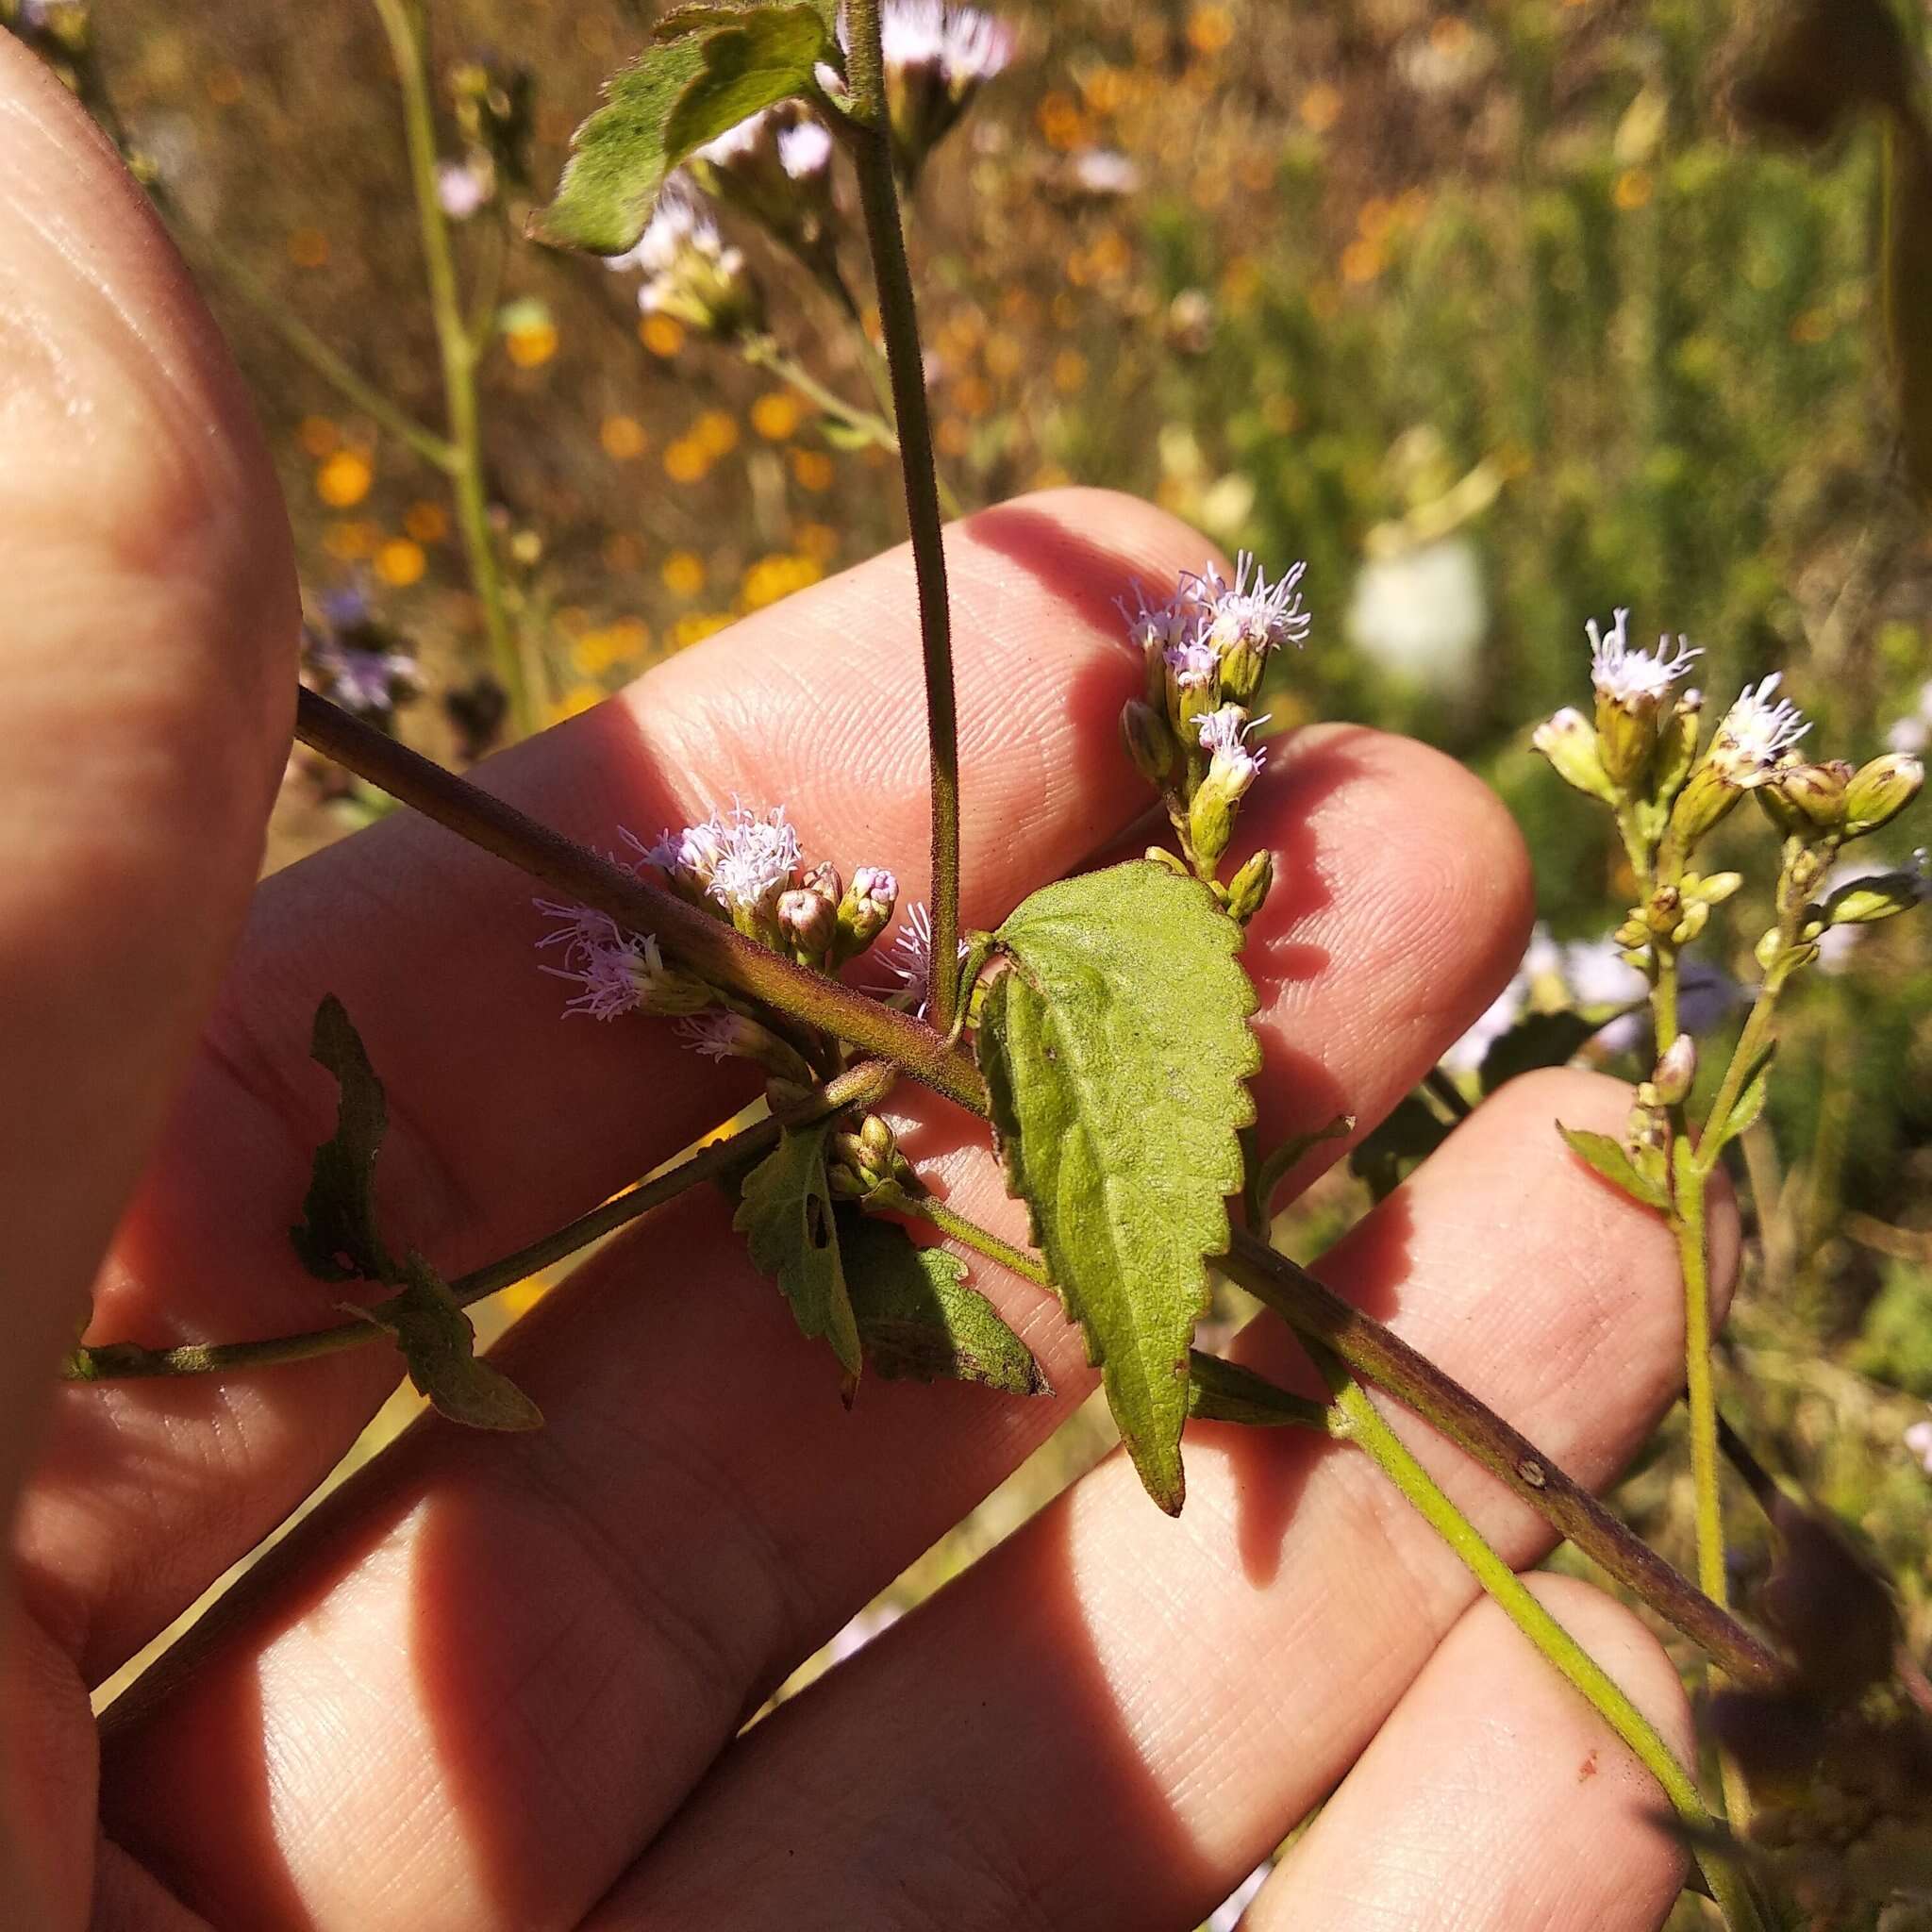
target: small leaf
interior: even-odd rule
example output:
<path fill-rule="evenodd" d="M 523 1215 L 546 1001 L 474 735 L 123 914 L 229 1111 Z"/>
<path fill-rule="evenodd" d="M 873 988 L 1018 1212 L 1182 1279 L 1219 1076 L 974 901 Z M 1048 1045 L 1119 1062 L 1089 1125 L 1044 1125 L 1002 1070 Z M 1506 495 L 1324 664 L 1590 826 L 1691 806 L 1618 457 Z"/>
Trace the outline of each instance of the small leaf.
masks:
<path fill-rule="evenodd" d="M 1354 1114 L 1338 1115 L 1325 1125 L 1310 1132 L 1289 1137 L 1259 1161 L 1253 1179 L 1249 1211 L 1251 1224 L 1259 1231 L 1270 1216 L 1274 1195 L 1291 1170 L 1315 1146 L 1349 1136 L 1357 1124 Z"/>
<path fill-rule="evenodd" d="M 1189 1418 L 1259 1426 L 1301 1426 L 1326 1433 L 1328 1409 L 1323 1404 L 1283 1390 L 1249 1370 L 1196 1349 L 1190 1354 Z"/>
<path fill-rule="evenodd" d="M 1527 1014 L 1494 1041 L 1483 1058 L 1478 1074 L 1481 1092 L 1486 1097 L 1509 1080 L 1532 1071 L 1565 1065 L 1607 1023 L 1601 1019 L 1591 1020 L 1573 1009 Z"/>
<path fill-rule="evenodd" d="M 1435 1151 L 1448 1137 L 1452 1127 L 1416 1095 L 1410 1093 L 1350 1153 L 1349 1169 L 1369 1187 L 1373 1199 L 1378 1203 L 1394 1191 L 1407 1171 Z"/>
<path fill-rule="evenodd" d="M 1617 1141 L 1600 1133 L 1566 1128 L 1558 1122 L 1558 1131 L 1574 1152 L 1601 1175 L 1641 1204 L 1666 1212 L 1673 1205 L 1668 1191 L 1659 1180 L 1653 1179 L 1640 1171 L 1624 1146 Z"/>
<path fill-rule="evenodd" d="M 579 126 L 555 200 L 531 217 L 530 233 L 539 242 L 607 255 L 623 253 L 639 240 L 666 175 L 693 151 L 771 104 L 814 90 L 815 66 L 841 58 L 823 8 L 807 0 L 787 4 L 681 7 L 660 24 L 652 45 L 606 87 L 606 103 Z"/>
<path fill-rule="evenodd" d="M 387 1125 L 386 1096 L 358 1036 L 340 1000 L 330 993 L 318 1005 L 312 1035 L 311 1057 L 336 1077 L 340 1091 L 336 1131 L 315 1150 L 309 1186 L 303 1204 L 305 1222 L 291 1229 L 291 1238 L 304 1269 L 320 1280 L 338 1282 L 358 1277 L 394 1283 L 401 1275 L 381 1241 L 376 1220 L 374 1170 Z"/>
<path fill-rule="evenodd" d="M 1776 1049 L 1776 1041 L 1767 1044 L 1747 1074 L 1727 1120 L 1707 1122 L 1706 1128 L 1712 1154 L 1748 1130 L 1763 1113 L 1768 1099 L 1770 1072 Z"/>
<path fill-rule="evenodd" d="M 1243 1182 L 1239 1130 L 1254 1119 L 1245 1081 L 1259 1069 L 1259 1048 L 1248 1024 L 1256 995 L 1236 957 L 1242 935 L 1204 885 L 1141 859 L 1050 885 L 1025 901 L 994 935 L 1009 964 L 985 986 L 976 1036 L 1010 1191 L 1028 1202 L 1035 1235 L 1070 1315 L 1080 1324 L 1124 1442 L 1148 1492 L 1169 1513 L 1178 1513 L 1186 1493 L 1179 1442 L 1188 1407 L 1188 1348 L 1210 1296 L 1205 1257 L 1224 1251 L 1229 1238 L 1226 1200 Z"/>
<path fill-rule="evenodd" d="M 1035 1358 L 985 1295 L 967 1285 L 965 1263 L 941 1248 L 916 1245 L 901 1225 L 843 1206 L 837 1214 L 846 1281 L 859 1335 L 871 1366 L 885 1379 L 961 1380 L 1021 1395 L 1048 1394 L 1052 1389 Z"/>
<path fill-rule="evenodd" d="M 411 1252 L 405 1260 L 405 1288 L 377 1309 L 351 1309 L 393 1335 L 405 1358 L 410 1381 L 445 1418 L 467 1426 L 502 1431 L 526 1431 L 541 1426 L 542 1415 L 531 1399 L 503 1374 L 476 1356 L 474 1325 L 452 1291 L 418 1254 Z"/>
<path fill-rule="evenodd" d="M 840 1235 L 826 1174 L 825 1143 L 835 1123 L 831 1118 L 782 1133 L 778 1146 L 745 1177 L 733 1226 L 747 1237 L 751 1258 L 760 1271 L 774 1277 L 789 1300 L 801 1330 L 810 1339 L 825 1338 L 852 1383 L 862 1368 L 859 1338 L 841 1259 Z"/>

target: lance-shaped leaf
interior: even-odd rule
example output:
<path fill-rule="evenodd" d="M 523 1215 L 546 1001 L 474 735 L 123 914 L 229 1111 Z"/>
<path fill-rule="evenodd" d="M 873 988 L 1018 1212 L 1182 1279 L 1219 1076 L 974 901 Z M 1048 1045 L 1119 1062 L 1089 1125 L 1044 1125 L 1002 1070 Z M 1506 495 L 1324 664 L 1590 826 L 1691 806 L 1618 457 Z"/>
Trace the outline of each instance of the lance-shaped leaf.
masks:
<path fill-rule="evenodd" d="M 1052 1392 L 1035 1357 L 985 1296 L 968 1284 L 965 1264 L 943 1249 L 915 1244 L 901 1226 L 843 1206 L 838 1213 L 841 1252 L 858 1333 L 870 1364 L 884 1379 L 961 1380 L 1024 1396 Z"/>
<path fill-rule="evenodd" d="M 401 1274 L 379 1238 L 375 1199 L 375 1167 L 387 1124 L 386 1096 L 358 1036 L 338 997 L 329 993 L 317 1008 L 310 1055 L 335 1076 L 340 1090 L 336 1131 L 315 1150 L 302 1224 L 291 1229 L 291 1239 L 307 1272 L 330 1282 L 359 1278 L 394 1282 Z"/>
<path fill-rule="evenodd" d="M 1326 1433 L 1329 1424 L 1326 1406 L 1278 1387 L 1250 1370 L 1197 1349 L 1190 1357 L 1189 1417 L 1261 1427 L 1298 1426 Z"/>
<path fill-rule="evenodd" d="M 530 233 L 539 242 L 607 255 L 622 253 L 638 242 L 667 174 L 693 151 L 766 107 L 815 90 L 814 67 L 841 58 L 822 7 L 805 0 L 788 4 L 685 6 L 660 25 L 658 39 L 607 86 L 605 104 L 581 124 L 554 202 L 531 217 Z"/>
<path fill-rule="evenodd" d="M 542 1415 L 531 1399 L 503 1374 L 476 1356 L 474 1325 L 450 1287 L 413 1251 L 405 1258 L 403 1290 L 375 1309 L 351 1308 L 357 1314 L 391 1333 L 404 1357 L 411 1383 L 448 1419 L 472 1427 L 508 1431 L 525 1431 L 541 1426 Z"/>
<path fill-rule="evenodd" d="M 732 1226 L 746 1236 L 753 1264 L 777 1280 L 804 1334 L 827 1340 L 851 1383 L 856 1383 L 862 1364 L 859 1335 L 843 1268 L 839 1230 L 826 1174 L 825 1142 L 835 1122 L 829 1119 L 783 1132 L 777 1146 L 745 1178 Z"/>
<path fill-rule="evenodd" d="M 986 987 L 976 1038 L 1011 1191 L 1027 1201 L 1035 1234 L 1070 1315 L 1081 1325 L 1124 1441 L 1147 1491 L 1170 1513 L 1178 1513 L 1186 1492 L 1179 1444 L 1189 1400 L 1188 1348 L 1209 1298 L 1206 1259 L 1228 1245 L 1227 1197 L 1242 1185 L 1239 1130 L 1254 1119 L 1245 1082 L 1259 1067 L 1259 1048 L 1248 1024 L 1256 995 L 1236 957 L 1242 937 L 1204 885 L 1141 859 L 1051 885 L 1023 903 L 994 936 L 1010 964 Z"/>

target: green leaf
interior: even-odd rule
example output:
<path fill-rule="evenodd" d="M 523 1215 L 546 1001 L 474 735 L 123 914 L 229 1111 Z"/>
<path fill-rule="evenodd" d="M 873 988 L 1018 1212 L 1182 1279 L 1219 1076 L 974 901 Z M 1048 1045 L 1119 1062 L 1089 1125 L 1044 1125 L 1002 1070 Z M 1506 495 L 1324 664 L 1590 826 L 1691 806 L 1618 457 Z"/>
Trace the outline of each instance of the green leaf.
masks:
<path fill-rule="evenodd" d="M 1378 1203 L 1394 1191 L 1407 1171 L 1441 1146 L 1453 1129 L 1416 1094 L 1407 1096 L 1350 1154 L 1349 1169 L 1369 1187 L 1373 1199 Z"/>
<path fill-rule="evenodd" d="M 1257 1163 L 1249 1195 L 1249 1219 L 1258 1232 L 1271 1216 L 1274 1196 L 1290 1171 L 1315 1146 L 1349 1136 L 1357 1124 L 1355 1115 L 1340 1114 L 1320 1129 L 1288 1138 Z"/>
<path fill-rule="evenodd" d="M 901 1225 L 843 1206 L 836 1214 L 845 1275 L 858 1333 L 870 1364 L 884 1379 L 961 1380 L 1021 1395 L 1048 1394 L 1052 1389 L 1035 1358 L 984 1294 L 967 1285 L 965 1263 L 941 1248 L 915 1244 Z"/>
<path fill-rule="evenodd" d="M 1762 1114 L 1768 1100 L 1770 1070 L 1777 1048 L 1774 1040 L 1765 1046 L 1747 1073 L 1727 1120 L 1707 1122 L 1706 1132 L 1708 1152 L 1699 1149 L 1704 1158 L 1712 1158 L 1721 1148 L 1745 1132 Z"/>
<path fill-rule="evenodd" d="M 1190 1355 L 1189 1417 L 1192 1419 L 1261 1426 L 1301 1426 L 1327 1432 L 1326 1406 L 1283 1390 L 1251 1371 L 1197 1349 Z"/>
<path fill-rule="evenodd" d="M 1601 1175 L 1641 1204 L 1667 1212 L 1673 1204 L 1663 1182 L 1641 1172 L 1623 1144 L 1601 1133 L 1568 1128 L 1557 1123 L 1559 1132 L 1574 1153 Z"/>
<path fill-rule="evenodd" d="M 1178 1513 L 1186 1493 L 1179 1443 L 1188 1406 L 1188 1350 L 1209 1294 L 1206 1258 L 1228 1245 L 1227 1197 L 1242 1185 L 1239 1130 L 1254 1119 L 1245 1081 L 1259 1068 L 1259 1047 L 1248 1024 L 1256 995 L 1236 957 L 1242 935 L 1203 885 L 1140 859 L 1049 886 L 1022 904 L 994 937 L 1010 964 L 986 986 L 976 1036 L 1010 1191 L 1028 1203 L 1035 1235 L 1070 1315 L 1080 1324 L 1122 1436 L 1148 1493 L 1169 1513 Z"/>
<path fill-rule="evenodd" d="M 453 1291 L 417 1253 L 406 1257 L 404 1290 L 375 1309 L 355 1308 L 351 1310 L 392 1334 L 404 1357 L 410 1381 L 445 1418 L 471 1427 L 521 1432 L 541 1426 L 543 1417 L 532 1400 L 503 1374 L 476 1357 L 474 1326 Z"/>
<path fill-rule="evenodd" d="M 338 997 L 329 993 L 317 1007 L 310 1055 L 336 1077 L 340 1091 L 336 1131 L 315 1150 L 309 1185 L 303 1205 L 304 1222 L 291 1229 L 291 1239 L 305 1269 L 319 1280 L 337 1282 L 359 1277 L 394 1283 L 402 1277 L 381 1241 L 376 1221 L 374 1170 L 387 1125 L 386 1096 L 358 1036 Z"/>
<path fill-rule="evenodd" d="M 856 1381 L 862 1368 L 859 1337 L 842 1263 L 839 1230 L 826 1174 L 825 1143 L 834 1124 L 831 1118 L 782 1133 L 778 1146 L 746 1176 L 733 1226 L 747 1237 L 751 1258 L 759 1271 L 775 1277 L 802 1330 L 808 1338 L 827 1340 L 851 1383 Z"/>
<path fill-rule="evenodd" d="M 1539 1069 L 1565 1065 L 1607 1023 L 1602 1018 L 1591 1020 L 1574 1010 L 1528 1014 L 1492 1041 L 1482 1060 L 1478 1075 L 1481 1093 L 1486 1097 L 1510 1079 Z"/>
<path fill-rule="evenodd" d="M 606 103 L 577 128 L 557 197 L 531 218 L 530 232 L 541 242 L 607 255 L 623 253 L 641 236 L 666 175 L 695 149 L 770 105 L 814 90 L 813 70 L 820 61 L 841 58 L 824 10 L 809 0 L 790 0 L 790 4 L 684 7 L 660 23 L 652 46 L 607 85 Z"/>

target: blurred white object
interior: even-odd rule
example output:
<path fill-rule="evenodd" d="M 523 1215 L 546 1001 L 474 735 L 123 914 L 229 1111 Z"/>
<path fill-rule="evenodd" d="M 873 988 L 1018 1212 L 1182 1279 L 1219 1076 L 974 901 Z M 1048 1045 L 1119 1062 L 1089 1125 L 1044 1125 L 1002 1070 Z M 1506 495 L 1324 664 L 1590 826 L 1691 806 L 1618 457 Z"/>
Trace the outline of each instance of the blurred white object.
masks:
<path fill-rule="evenodd" d="M 1352 642 L 1377 669 L 1437 695 L 1465 695 L 1474 690 L 1490 611 L 1475 546 L 1462 537 L 1451 537 L 1367 561 L 1359 572 L 1345 625 Z"/>

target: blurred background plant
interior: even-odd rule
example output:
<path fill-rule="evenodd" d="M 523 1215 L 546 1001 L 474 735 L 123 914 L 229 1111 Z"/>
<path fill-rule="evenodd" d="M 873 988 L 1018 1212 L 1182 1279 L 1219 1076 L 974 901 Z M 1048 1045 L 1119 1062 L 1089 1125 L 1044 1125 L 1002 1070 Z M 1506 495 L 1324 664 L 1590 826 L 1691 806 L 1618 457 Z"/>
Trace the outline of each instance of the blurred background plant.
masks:
<path fill-rule="evenodd" d="M 1266 700 L 1275 728 L 1342 717 L 1410 731 L 1468 761 L 1510 802 L 1531 843 L 1547 938 L 1438 1087 L 1438 1112 L 1474 1094 L 1485 1050 L 1524 1018 L 1578 1008 L 1609 1022 L 1639 995 L 1604 941 L 1635 888 L 1615 835 L 1530 752 L 1530 726 L 1576 694 L 1584 620 L 1631 606 L 1636 637 L 1688 633 L 1718 700 L 1772 671 L 1847 757 L 1922 747 L 1932 733 L 1932 528 L 1901 458 L 1876 263 L 1886 160 L 1877 128 L 1849 120 L 1808 148 L 1769 142 L 1761 44 L 1719 0 L 1002 0 L 1012 57 L 919 174 L 912 233 L 943 478 L 964 507 L 1065 481 L 1155 497 L 1228 548 L 1306 559 L 1313 637 Z M 0 0 L 0 18 L 62 67 L 153 178 L 249 376 L 281 465 L 314 629 L 309 676 L 449 761 L 594 704 L 654 661 L 901 537 L 851 186 L 835 162 L 793 234 L 757 219 L 764 156 L 698 167 L 743 305 L 725 319 L 650 288 L 650 261 L 617 275 L 521 239 L 601 80 L 638 45 L 652 8 L 606 0 L 395 0 L 293 13 L 236 0 Z M 1922 920 L 1843 930 L 1791 1008 L 1771 1111 L 1742 1141 L 1751 1241 L 1724 1401 L 1763 1454 L 1854 1527 L 1897 1581 L 1912 1648 L 1932 1642 L 1924 1532 L 1932 1473 L 1932 964 Z M 910 1602 L 1096 1454 L 1107 1432 L 1083 1423 L 892 1592 Z M 270 862 L 283 864 L 379 808 L 297 760 L 275 822 Z M 1674 1454 L 1640 1466 L 1617 1503 L 1680 1563 L 1690 1551 L 1690 1492 Z M 1697 955 L 1719 1020 L 1770 908 L 1749 891 L 1717 910 Z M 1282 1231 L 1307 1256 L 1361 1210 L 1368 1179 L 1344 1169 L 1317 1187 Z M 1626 1021 L 1575 1046 L 1617 1072 L 1641 1073 L 1641 1027 Z M 479 587 L 458 452 L 468 441 L 495 587 Z M 1733 1511 L 1740 1582 L 1762 1574 L 1768 1549 L 1745 1507 Z M 398 81 L 399 21 L 421 60 L 421 127 Z M 1900 0 L 1897 25 L 1923 47 L 1926 13 Z"/>

